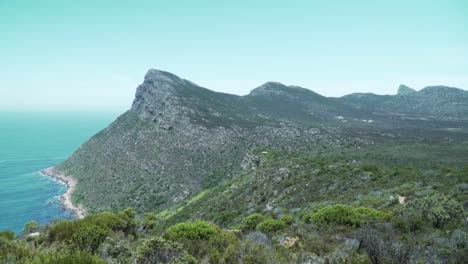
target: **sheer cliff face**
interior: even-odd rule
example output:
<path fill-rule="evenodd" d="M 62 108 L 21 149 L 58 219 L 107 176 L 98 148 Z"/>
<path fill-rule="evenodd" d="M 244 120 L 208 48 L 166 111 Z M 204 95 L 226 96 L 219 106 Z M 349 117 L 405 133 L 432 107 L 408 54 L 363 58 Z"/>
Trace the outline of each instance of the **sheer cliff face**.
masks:
<path fill-rule="evenodd" d="M 137 89 L 134 101 L 131 110 L 133 112 L 143 119 L 152 122 L 165 129 L 171 129 L 178 124 L 186 124 L 187 118 L 187 114 L 190 110 L 188 107 L 183 105 L 183 103 L 178 95 L 177 89 L 183 89 L 183 87 L 195 85 L 189 82 L 169 73 L 155 70 L 150 70 L 146 75 L 143 83 Z"/>
<path fill-rule="evenodd" d="M 327 98 L 303 88 L 273 83 L 268 83 L 254 90 L 248 96 L 238 96 L 214 92 L 166 72 L 151 69 L 146 75 L 144 81 L 137 89 L 132 108 L 121 116 L 107 128 L 97 134 L 79 148 L 68 160 L 57 166 L 58 170 L 77 178 L 79 182 L 73 198 L 91 211 L 116 210 L 131 206 L 140 211 L 160 210 L 190 198 L 202 190 L 213 187 L 223 181 L 242 174 L 248 163 L 255 159 L 255 151 L 270 149 L 288 152 L 305 151 L 309 153 L 344 146 L 358 146 L 372 143 L 363 132 L 354 133 L 352 129 L 363 128 L 362 118 L 378 120 L 372 123 L 365 123 L 365 129 L 375 129 L 394 117 L 388 118 L 373 114 L 372 101 L 363 103 L 363 97 Z M 376 102 L 390 100 L 386 97 Z M 342 120 L 350 121 L 343 124 Z M 406 96 L 412 96 L 420 91 Z M 401 126 L 407 123 L 397 123 Z"/>

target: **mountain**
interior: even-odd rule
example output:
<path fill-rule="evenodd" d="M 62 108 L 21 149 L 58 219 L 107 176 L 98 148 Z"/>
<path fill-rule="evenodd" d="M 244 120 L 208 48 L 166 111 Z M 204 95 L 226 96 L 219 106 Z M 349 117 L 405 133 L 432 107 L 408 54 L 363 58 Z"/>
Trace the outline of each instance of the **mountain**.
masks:
<path fill-rule="evenodd" d="M 400 87 L 398 95 L 353 94 L 337 98 L 324 97 L 308 89 L 271 82 L 266 83 L 244 96 L 214 92 L 164 71 L 150 70 L 137 90 L 132 107 L 109 126 L 94 136 L 54 170 L 43 171 L 57 177 L 72 176 L 76 179 L 72 200 L 88 209 L 88 215 L 82 219 L 52 221 L 44 226 L 30 221 L 18 237 L 12 232 L 0 230 L 0 263 L 270 263 L 274 264 L 349 263 L 464 263 L 467 255 L 468 165 L 468 148 L 467 91 L 441 86 L 428 87 L 416 92 Z"/>
<path fill-rule="evenodd" d="M 433 86 L 427 87 L 419 91 L 408 90 L 406 86 L 400 87 L 397 95 L 356 94 L 349 95 L 339 98 L 343 103 L 358 109 L 364 108 L 375 113 L 382 115 L 390 115 L 399 116 L 402 118 L 427 118 L 443 120 L 456 119 L 468 120 L 468 91 L 456 88 L 441 86 Z"/>
<path fill-rule="evenodd" d="M 417 91 L 403 84 L 402 83 L 399 87 L 397 94 L 398 95 L 407 95 L 415 92 Z"/>
<path fill-rule="evenodd" d="M 395 137 L 402 133 L 412 138 L 417 133 L 408 133 L 408 129 L 430 129 L 431 133 L 441 126 L 453 126 L 442 121 L 447 119 L 461 123 L 468 115 L 468 92 L 459 89 L 444 87 L 430 87 L 407 95 L 385 96 L 370 94 L 354 94 L 338 98 L 327 98 L 304 88 L 269 82 L 253 90 L 250 94 L 243 96 L 214 92 L 167 72 L 152 69 L 148 71 L 143 82 L 137 89 L 132 107 L 108 127 L 94 136 L 80 147 L 70 158 L 55 168 L 77 179 L 79 183 L 74 193 L 74 201 L 82 204 L 92 212 L 123 209 L 130 206 L 140 211 L 153 211 L 166 209 L 189 200 L 201 192 L 233 179 L 260 160 L 256 154 L 260 150 L 291 153 L 315 153 L 344 148 L 359 149 L 379 141 L 384 137 Z M 427 121 L 422 125 L 411 120 L 410 116 L 437 118 L 435 121 Z M 398 129 L 389 130 L 390 124 Z"/>
<path fill-rule="evenodd" d="M 151 69 L 146 75 L 143 83 L 138 87 L 132 108 L 121 116 L 107 128 L 97 134 L 79 148 L 68 160 L 57 166 L 57 169 L 78 179 L 79 184 L 74 194 L 75 201 L 84 204 L 90 211 L 113 210 L 131 206 L 141 211 L 165 208 L 194 195 L 200 191 L 230 178 L 246 164 L 251 162 L 249 151 L 260 146 L 271 148 L 295 150 L 302 149 L 311 149 L 318 146 L 338 146 L 341 141 L 339 136 L 332 136 L 323 129 L 310 126 L 300 128 L 293 119 L 290 123 L 287 118 L 300 112 L 301 123 L 311 123 L 321 117 L 317 117 L 307 109 L 297 109 L 290 103 L 281 106 L 282 99 L 276 95 L 282 93 L 290 94 L 290 102 L 294 101 L 297 90 L 308 95 L 307 99 L 316 99 L 323 107 L 325 98 L 305 89 L 266 85 L 261 86 L 249 95 L 244 97 L 214 92 L 166 72 Z"/>

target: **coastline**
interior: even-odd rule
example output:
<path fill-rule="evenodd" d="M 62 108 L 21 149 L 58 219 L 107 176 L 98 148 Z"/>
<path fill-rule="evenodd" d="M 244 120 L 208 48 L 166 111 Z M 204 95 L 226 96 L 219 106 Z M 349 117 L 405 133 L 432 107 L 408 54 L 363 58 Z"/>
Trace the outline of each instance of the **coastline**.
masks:
<path fill-rule="evenodd" d="M 77 180 L 69 176 L 67 176 L 58 171 L 54 167 L 50 167 L 39 171 L 44 175 L 55 179 L 61 182 L 67 186 L 66 192 L 61 195 L 59 199 L 60 201 L 66 209 L 72 211 L 76 218 L 81 219 L 86 216 L 86 209 L 79 205 L 75 205 L 72 203 L 71 196 L 76 187 Z"/>

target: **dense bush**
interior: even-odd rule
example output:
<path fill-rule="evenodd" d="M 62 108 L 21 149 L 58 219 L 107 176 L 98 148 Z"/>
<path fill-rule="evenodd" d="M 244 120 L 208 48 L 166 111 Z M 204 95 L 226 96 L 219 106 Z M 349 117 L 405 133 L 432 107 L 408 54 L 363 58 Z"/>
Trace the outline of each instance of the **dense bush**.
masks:
<path fill-rule="evenodd" d="M 397 216 L 395 222 L 397 226 L 403 229 L 408 229 L 414 231 L 422 228 L 427 225 L 437 228 L 441 228 L 450 223 L 460 221 L 463 217 L 465 213 L 462 205 L 454 199 L 448 197 L 440 193 L 433 193 L 424 197 L 411 200 L 397 209 L 395 215 Z"/>
<path fill-rule="evenodd" d="M 319 224 L 331 224 L 353 226 L 357 226 L 374 221 L 380 221 L 389 219 L 389 215 L 385 213 L 371 208 L 363 207 L 355 207 L 339 204 L 322 207 L 315 212 L 310 214 L 306 219 L 309 222 L 313 222 Z"/>
<path fill-rule="evenodd" d="M 283 215 L 280 219 L 282 221 L 287 225 L 291 225 L 293 223 L 294 219 L 292 215 L 286 214 L 287 215 Z"/>
<path fill-rule="evenodd" d="M 13 240 L 15 235 L 14 232 L 10 231 L 1 231 L 0 234 L 0 247 L 4 244 L 8 243 L 8 242 Z"/>
<path fill-rule="evenodd" d="M 185 238 L 191 240 L 208 240 L 220 234 L 220 229 L 214 225 L 204 221 L 197 221 L 195 222 L 187 222 L 181 223 L 174 225 L 167 229 L 167 231 L 165 235 L 167 239 L 176 240 L 181 238 Z"/>
<path fill-rule="evenodd" d="M 98 250 L 98 255 L 106 260 L 111 263 L 131 263 L 133 256 L 135 253 L 135 237 L 131 237 L 127 236 L 122 232 L 113 232 L 107 236 L 106 240 L 102 243 Z"/>
<path fill-rule="evenodd" d="M 104 242 L 107 236 L 108 232 L 109 231 L 101 227 L 93 225 L 88 226 L 83 226 L 73 234 L 71 238 L 68 242 L 71 247 L 83 251 L 87 251 L 93 253 L 95 253 L 99 246 Z"/>
<path fill-rule="evenodd" d="M 133 209 L 131 208 L 127 208 L 117 214 L 121 221 L 121 223 L 120 230 L 127 234 L 134 234 L 136 230 L 137 223 L 135 219 L 136 213 L 137 212 Z"/>
<path fill-rule="evenodd" d="M 139 264 L 167 263 L 176 264 L 187 264 L 196 263 L 196 260 L 191 256 L 185 250 L 182 245 L 176 242 L 168 241 L 158 237 L 154 237 L 143 242 L 137 249 L 137 259 L 136 263 Z"/>
<path fill-rule="evenodd" d="M 58 221 L 48 228 L 48 242 L 61 241 L 69 241 L 75 233 L 85 230 L 88 227 L 95 227 L 100 229 L 100 231 L 105 231 L 106 234 L 112 231 L 121 231 L 127 234 L 134 233 L 136 228 L 135 212 L 131 209 L 127 209 L 117 214 L 109 212 L 105 212 L 85 217 L 86 218 L 72 221 L 64 220 Z"/>
<path fill-rule="evenodd" d="M 262 232 L 266 233 L 270 233 L 284 229 L 286 226 L 286 225 L 283 221 L 279 220 L 271 219 L 266 219 L 266 220 L 257 225 L 257 229 Z"/>
<path fill-rule="evenodd" d="M 25 264 L 105 264 L 105 261 L 95 256 L 85 253 L 78 251 L 74 252 L 54 253 L 48 253 L 42 254 L 30 261 L 22 262 Z"/>
<path fill-rule="evenodd" d="M 157 220 L 156 214 L 152 213 L 145 213 L 143 218 L 141 222 L 141 229 L 144 231 L 148 231 L 154 228 L 157 224 L 156 218 Z"/>
<path fill-rule="evenodd" d="M 30 234 L 28 233 L 36 232 L 38 227 L 38 225 L 36 221 L 30 221 L 26 223 L 24 227 L 22 232 L 24 233 L 22 234 Z"/>
<path fill-rule="evenodd" d="M 267 219 L 267 217 L 257 213 L 253 214 L 252 214 L 243 219 L 241 228 L 244 230 L 255 230 L 258 224 L 259 224 Z"/>

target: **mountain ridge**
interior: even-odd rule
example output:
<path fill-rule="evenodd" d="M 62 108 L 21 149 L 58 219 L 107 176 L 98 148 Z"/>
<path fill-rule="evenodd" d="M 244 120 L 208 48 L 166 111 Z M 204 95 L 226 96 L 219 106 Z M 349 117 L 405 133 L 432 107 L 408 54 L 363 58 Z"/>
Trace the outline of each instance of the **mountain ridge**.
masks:
<path fill-rule="evenodd" d="M 73 195 L 74 201 L 82 204 L 93 212 L 104 210 L 117 210 L 130 206 L 140 211 L 159 210 L 187 200 L 201 191 L 233 178 L 258 159 L 252 153 L 262 149 L 292 153 L 297 152 L 318 153 L 331 149 L 348 148 L 360 148 L 374 144 L 382 138 L 401 137 L 415 134 L 407 132 L 417 129 L 433 129 L 441 126 L 440 120 L 461 120 L 458 113 L 465 109 L 465 104 L 444 106 L 443 102 L 452 98 L 432 97 L 436 99 L 441 98 L 442 115 L 434 115 L 422 105 L 421 111 L 414 111 L 417 118 L 429 116 L 435 120 L 418 123 L 398 109 L 401 103 L 408 104 L 408 100 L 420 100 L 420 92 L 403 96 L 351 95 L 339 98 L 324 97 L 310 90 L 295 86 L 288 86 L 275 82 L 269 82 L 253 90 L 250 94 L 243 96 L 214 92 L 167 72 L 151 69 L 145 76 L 144 81 L 137 89 L 131 109 L 122 115 L 107 128 L 97 134 L 84 144 L 68 159 L 56 168 L 63 173 L 77 178 L 79 183 Z M 432 88 L 422 93 L 426 93 L 437 88 Z M 92 201 L 100 201 L 99 205 Z"/>

